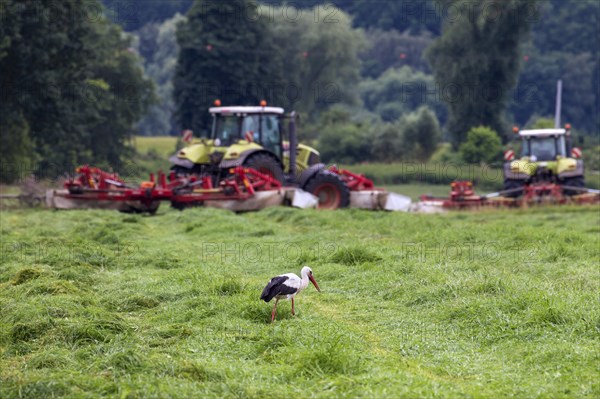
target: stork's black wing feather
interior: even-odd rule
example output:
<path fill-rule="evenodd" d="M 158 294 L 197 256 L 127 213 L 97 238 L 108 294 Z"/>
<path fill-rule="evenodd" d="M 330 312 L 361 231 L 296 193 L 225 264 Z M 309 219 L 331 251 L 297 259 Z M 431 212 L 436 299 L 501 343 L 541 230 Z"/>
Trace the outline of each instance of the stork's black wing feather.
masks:
<path fill-rule="evenodd" d="M 273 298 L 278 295 L 286 295 L 295 293 L 296 289 L 283 284 L 290 277 L 284 276 L 277 276 L 273 277 L 264 289 L 261 295 L 260 299 L 268 302 Z"/>

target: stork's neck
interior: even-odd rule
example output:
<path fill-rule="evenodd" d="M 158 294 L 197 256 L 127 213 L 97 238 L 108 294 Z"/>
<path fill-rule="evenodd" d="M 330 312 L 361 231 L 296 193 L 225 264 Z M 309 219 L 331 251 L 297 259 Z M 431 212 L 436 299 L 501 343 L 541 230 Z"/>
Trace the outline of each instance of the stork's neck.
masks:
<path fill-rule="evenodd" d="M 309 282 L 308 273 L 306 270 L 302 270 L 301 273 L 301 288 L 303 289 L 307 287 Z"/>

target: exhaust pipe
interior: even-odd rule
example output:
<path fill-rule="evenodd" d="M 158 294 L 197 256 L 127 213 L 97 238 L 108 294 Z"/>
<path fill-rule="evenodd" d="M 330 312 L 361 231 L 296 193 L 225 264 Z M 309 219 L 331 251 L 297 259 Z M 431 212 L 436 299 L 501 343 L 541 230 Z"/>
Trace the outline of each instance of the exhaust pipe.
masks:
<path fill-rule="evenodd" d="M 289 131 L 289 173 L 291 178 L 294 182 L 297 181 L 296 170 L 296 155 L 297 148 L 296 125 L 296 112 L 292 111 L 290 114 Z"/>

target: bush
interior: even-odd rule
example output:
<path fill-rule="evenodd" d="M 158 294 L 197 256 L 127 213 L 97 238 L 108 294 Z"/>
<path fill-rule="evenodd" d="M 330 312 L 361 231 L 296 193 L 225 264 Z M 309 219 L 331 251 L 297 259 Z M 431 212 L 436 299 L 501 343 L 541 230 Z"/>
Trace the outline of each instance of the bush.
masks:
<path fill-rule="evenodd" d="M 479 127 L 473 128 L 468 132 L 466 141 L 461 144 L 459 148 L 459 151 L 464 161 L 468 163 L 491 163 L 499 160 L 501 157 L 502 146 L 500 138 L 497 133 L 488 127 L 481 126 Z"/>
<path fill-rule="evenodd" d="M 370 132 L 370 137 L 372 137 L 372 153 L 371 158 L 379 162 L 391 162 L 403 158 L 403 140 L 401 127 L 397 122 L 396 124 L 389 123 L 385 124 L 374 125 Z"/>
<path fill-rule="evenodd" d="M 412 154 L 412 160 L 427 161 L 436 149 L 441 136 L 441 129 L 437 118 L 433 112 L 428 108 L 423 106 L 419 108 L 416 112 L 411 113 L 402 118 L 399 122 L 403 131 L 403 146 L 407 154 Z"/>
<path fill-rule="evenodd" d="M 453 151 L 451 143 L 442 143 L 430 158 L 429 162 L 435 164 L 446 164 L 450 163 L 455 164 L 460 164 L 462 161 L 460 154 L 457 152 Z"/>
<path fill-rule="evenodd" d="M 415 112 L 407 114 L 401 118 L 395 123 L 391 124 L 375 125 L 370 132 L 370 136 L 373 137 L 372 154 L 372 160 L 380 162 L 387 162 L 401 160 L 410 160 L 427 161 L 436 149 L 441 135 L 440 127 L 437 119 L 434 113 L 426 107 L 421 107 Z"/>
<path fill-rule="evenodd" d="M 346 163 L 353 163 L 365 161 L 369 158 L 371 151 L 371 142 L 368 137 L 368 132 L 366 126 L 361 122 L 355 122 L 350 119 L 350 115 L 347 111 L 335 108 L 324 113 L 320 119 L 318 130 L 319 130 L 318 149 L 324 162 L 329 163 L 333 162 Z"/>

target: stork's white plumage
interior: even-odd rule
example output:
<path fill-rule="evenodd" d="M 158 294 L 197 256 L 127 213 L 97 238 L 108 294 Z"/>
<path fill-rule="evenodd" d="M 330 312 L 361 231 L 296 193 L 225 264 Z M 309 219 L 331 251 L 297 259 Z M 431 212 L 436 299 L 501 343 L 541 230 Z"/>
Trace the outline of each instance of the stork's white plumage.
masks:
<path fill-rule="evenodd" d="M 301 278 L 293 273 L 288 273 L 273 277 L 264 289 L 260 298 L 266 302 L 270 302 L 271 299 L 276 298 L 276 301 L 273 308 L 271 322 L 273 322 L 275 317 L 277 304 L 280 299 L 291 299 L 292 303 L 292 315 L 295 315 L 294 301 L 294 297 L 308 286 L 309 280 L 320 293 L 320 289 L 315 279 L 314 279 L 312 270 L 309 266 L 304 266 L 301 271 Z"/>

